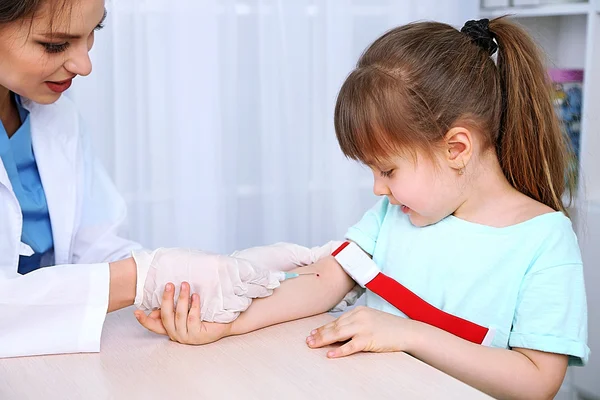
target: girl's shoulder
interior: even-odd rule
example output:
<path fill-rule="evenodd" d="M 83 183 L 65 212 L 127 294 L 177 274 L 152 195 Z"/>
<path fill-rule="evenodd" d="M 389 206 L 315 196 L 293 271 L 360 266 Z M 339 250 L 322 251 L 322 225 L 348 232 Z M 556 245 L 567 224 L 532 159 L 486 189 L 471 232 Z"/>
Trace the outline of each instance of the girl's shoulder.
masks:
<path fill-rule="evenodd" d="M 557 211 L 544 204 L 527 196 L 523 195 L 519 197 L 516 203 L 512 208 L 514 212 L 513 214 L 514 224 L 522 223 L 540 216 L 547 214 L 551 214 Z"/>
<path fill-rule="evenodd" d="M 515 195 L 504 198 L 496 202 L 493 207 L 489 207 L 486 212 L 480 219 L 484 220 L 483 224 L 499 228 L 508 228 L 505 229 L 525 227 L 534 225 L 570 222 L 569 218 L 565 214 L 554 209 L 515 190 Z"/>

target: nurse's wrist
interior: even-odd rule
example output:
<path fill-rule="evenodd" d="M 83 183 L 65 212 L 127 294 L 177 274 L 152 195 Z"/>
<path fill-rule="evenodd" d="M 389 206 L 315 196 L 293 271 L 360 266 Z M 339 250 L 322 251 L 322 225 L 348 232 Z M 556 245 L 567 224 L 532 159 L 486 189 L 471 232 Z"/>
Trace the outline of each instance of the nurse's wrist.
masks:
<path fill-rule="evenodd" d="M 133 305 L 136 293 L 137 275 L 137 269 L 136 264 L 133 258 L 128 258 L 126 259 L 110 263 L 109 264 L 110 274 L 109 297 L 109 301 L 108 312 L 114 311 L 123 308 Z"/>
<path fill-rule="evenodd" d="M 159 249 L 152 251 L 147 250 L 143 249 L 132 251 L 131 255 L 136 265 L 136 276 L 137 274 L 136 292 L 134 301 L 134 305 L 139 307 L 142 303 L 144 298 L 144 294 L 145 284 L 152 262 L 156 253 Z"/>

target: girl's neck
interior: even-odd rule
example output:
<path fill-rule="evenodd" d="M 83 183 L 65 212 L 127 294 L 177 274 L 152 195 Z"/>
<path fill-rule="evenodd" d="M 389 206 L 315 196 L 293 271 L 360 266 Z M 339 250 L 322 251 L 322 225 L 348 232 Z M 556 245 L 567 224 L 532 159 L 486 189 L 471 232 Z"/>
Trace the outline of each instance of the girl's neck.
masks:
<path fill-rule="evenodd" d="M 502 170 L 497 157 L 495 153 L 491 152 L 482 157 L 478 170 L 482 172 L 472 177 L 471 188 L 466 199 L 454 214 L 456 217 L 480 224 L 497 227 L 503 227 L 513 225 L 525 221 L 543 213 L 552 210 L 518 191 L 509 183 Z"/>

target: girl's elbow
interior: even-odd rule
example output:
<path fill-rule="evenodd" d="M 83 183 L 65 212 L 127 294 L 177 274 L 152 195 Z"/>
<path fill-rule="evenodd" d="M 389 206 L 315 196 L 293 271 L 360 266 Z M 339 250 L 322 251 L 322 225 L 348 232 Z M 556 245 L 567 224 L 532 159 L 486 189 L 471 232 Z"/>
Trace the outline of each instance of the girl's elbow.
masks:
<path fill-rule="evenodd" d="M 559 391 L 562 385 L 562 380 L 556 384 L 552 384 L 543 389 L 540 398 L 542 400 L 554 400 Z"/>
<path fill-rule="evenodd" d="M 557 379 L 547 380 L 539 379 L 536 383 L 537 385 L 535 393 L 532 393 L 532 396 L 527 398 L 541 400 L 554 400 L 559 391 L 562 385 L 563 379 Z"/>
<path fill-rule="evenodd" d="M 330 256 L 322 259 L 318 262 L 318 269 L 322 271 L 321 273 L 323 277 L 327 279 L 327 282 L 331 285 L 333 289 L 344 293 L 344 295 L 354 287 L 356 283 L 354 281 L 344 270 L 334 257 Z"/>

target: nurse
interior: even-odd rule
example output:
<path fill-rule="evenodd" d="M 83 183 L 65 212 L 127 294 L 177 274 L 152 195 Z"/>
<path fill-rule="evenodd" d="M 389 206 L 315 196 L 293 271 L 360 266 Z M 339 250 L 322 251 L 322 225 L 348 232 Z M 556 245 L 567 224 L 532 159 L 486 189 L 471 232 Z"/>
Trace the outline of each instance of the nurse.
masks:
<path fill-rule="evenodd" d="M 105 313 L 132 305 L 141 295 L 146 275 L 143 267 L 138 268 L 130 253 L 141 246 L 120 236 L 125 220 L 125 204 L 104 171 L 91 154 L 89 140 L 73 103 L 62 95 L 70 86 L 74 78 L 90 74 L 92 67 L 88 53 L 93 46 L 95 33 L 101 29 L 105 16 L 105 0 L 2 0 L 0 11 L 0 329 L 0 357 L 98 351 Z M 168 265 L 170 273 L 176 273 L 178 265 Z"/>

